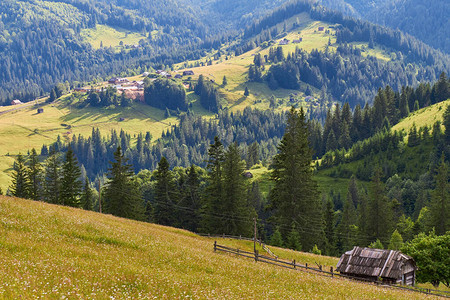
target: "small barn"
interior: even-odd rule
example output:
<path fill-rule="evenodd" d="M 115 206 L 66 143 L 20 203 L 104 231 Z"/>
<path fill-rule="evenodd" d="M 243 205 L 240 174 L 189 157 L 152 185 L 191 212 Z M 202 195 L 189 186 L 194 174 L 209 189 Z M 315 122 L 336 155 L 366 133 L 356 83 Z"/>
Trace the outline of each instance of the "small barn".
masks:
<path fill-rule="evenodd" d="M 37 114 L 42 114 L 44 111 L 44 109 L 42 108 L 38 108 L 37 110 Z"/>
<path fill-rule="evenodd" d="M 16 99 L 11 101 L 11 105 L 19 105 L 23 103 L 19 100 L 17 99 Z"/>
<path fill-rule="evenodd" d="M 194 75 L 194 72 L 191 70 L 185 70 L 187 71 L 183 71 L 183 76 L 190 76 Z"/>
<path fill-rule="evenodd" d="M 415 285 L 415 274 L 417 267 L 413 258 L 404 254 L 399 251 L 367 248 L 359 247 L 356 246 L 351 250 L 342 255 L 337 265 L 336 270 L 345 275 L 362 278 L 367 280 L 376 281 L 381 278 L 383 282 L 394 284 Z"/>
<path fill-rule="evenodd" d="M 323 26 L 319 26 L 321 27 L 318 27 L 318 31 L 324 31 L 324 27 Z"/>

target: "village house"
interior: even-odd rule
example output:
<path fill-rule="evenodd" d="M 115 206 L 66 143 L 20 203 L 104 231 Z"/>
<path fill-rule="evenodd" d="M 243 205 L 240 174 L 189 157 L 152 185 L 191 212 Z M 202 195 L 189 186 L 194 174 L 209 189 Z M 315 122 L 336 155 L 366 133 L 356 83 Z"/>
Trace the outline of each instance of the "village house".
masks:
<path fill-rule="evenodd" d="M 177 73 L 174 77 L 174 78 L 179 79 L 183 78 L 182 77 L 182 75 L 178 74 Z"/>
<path fill-rule="evenodd" d="M 300 38 L 293 40 L 294 41 L 292 42 L 296 44 L 302 42 L 303 38 L 301 36 Z"/>
<path fill-rule="evenodd" d="M 279 43 L 279 45 L 285 45 L 289 44 L 290 41 L 287 39 L 286 38 L 282 39 Z"/>
<path fill-rule="evenodd" d="M 108 80 L 109 85 L 110 84 L 116 84 L 114 85 L 120 84 L 127 83 L 130 81 L 126 78 L 119 78 L 115 77 Z"/>
<path fill-rule="evenodd" d="M 318 27 L 318 31 L 324 31 L 324 27 L 323 26 L 319 26 L 321 27 Z"/>
<path fill-rule="evenodd" d="M 417 267 L 414 260 L 410 257 L 400 252 L 401 251 L 366 248 L 356 246 L 351 250 L 346 252 L 341 257 L 337 265 L 336 270 L 345 275 L 356 277 L 372 281 L 376 281 L 380 279 L 384 282 L 392 284 L 415 285 L 415 274 Z"/>
<path fill-rule="evenodd" d="M 194 75 L 194 72 L 191 70 L 186 70 L 188 71 L 183 71 L 183 76 L 190 76 Z"/>
<path fill-rule="evenodd" d="M 16 105 L 23 104 L 20 100 L 16 99 L 11 101 L 11 105 Z"/>

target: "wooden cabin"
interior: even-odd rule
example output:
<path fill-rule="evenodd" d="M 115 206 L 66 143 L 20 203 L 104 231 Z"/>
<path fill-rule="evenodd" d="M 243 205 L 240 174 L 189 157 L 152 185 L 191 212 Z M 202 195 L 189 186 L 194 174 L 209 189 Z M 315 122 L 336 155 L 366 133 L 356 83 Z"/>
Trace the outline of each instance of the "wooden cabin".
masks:
<path fill-rule="evenodd" d="M 380 277 L 383 282 L 394 284 L 415 285 L 415 273 L 417 269 L 414 259 L 398 251 L 367 248 L 359 247 L 356 246 L 351 250 L 342 255 L 337 265 L 336 270 L 345 275 L 351 276 L 373 281 L 377 281 Z"/>

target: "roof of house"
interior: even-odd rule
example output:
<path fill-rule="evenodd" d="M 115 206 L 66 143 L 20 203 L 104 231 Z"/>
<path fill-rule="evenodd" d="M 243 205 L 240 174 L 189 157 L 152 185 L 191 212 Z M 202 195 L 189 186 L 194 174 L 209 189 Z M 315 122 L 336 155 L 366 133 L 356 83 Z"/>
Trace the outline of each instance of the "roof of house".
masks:
<path fill-rule="evenodd" d="M 415 269 L 415 262 L 411 257 L 404 254 L 399 251 L 377 249 L 358 247 L 356 247 L 342 255 L 337 265 L 336 270 L 342 273 L 353 274 L 374 277 L 395 278 L 399 278 L 402 274 L 402 266 L 407 262 L 412 262 Z"/>

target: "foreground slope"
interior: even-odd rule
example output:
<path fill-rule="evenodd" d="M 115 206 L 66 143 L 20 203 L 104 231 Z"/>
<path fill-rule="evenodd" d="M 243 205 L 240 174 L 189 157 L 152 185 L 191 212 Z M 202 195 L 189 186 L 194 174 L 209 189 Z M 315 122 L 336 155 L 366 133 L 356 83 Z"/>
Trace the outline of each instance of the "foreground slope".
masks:
<path fill-rule="evenodd" d="M 0 196 L 0 298 L 16 298 L 20 296 L 26 298 L 60 298 L 64 296 L 70 298 L 165 298 L 169 299 L 186 297 L 227 299 L 272 298 L 288 299 L 299 298 L 311 298 L 400 299 L 423 298 L 423 295 L 388 289 L 340 279 L 332 279 L 318 275 L 283 269 L 245 259 L 214 253 L 211 240 L 199 237 L 186 231 L 118 218 L 112 216 L 14 198 Z"/>

